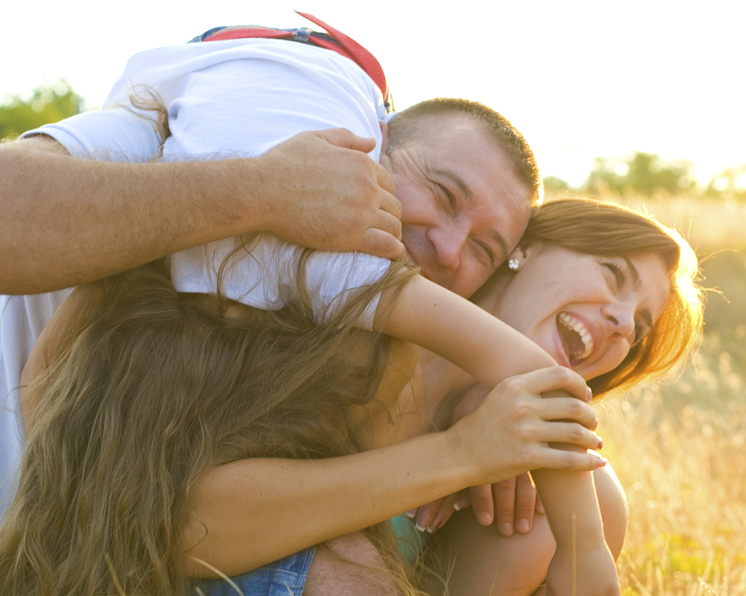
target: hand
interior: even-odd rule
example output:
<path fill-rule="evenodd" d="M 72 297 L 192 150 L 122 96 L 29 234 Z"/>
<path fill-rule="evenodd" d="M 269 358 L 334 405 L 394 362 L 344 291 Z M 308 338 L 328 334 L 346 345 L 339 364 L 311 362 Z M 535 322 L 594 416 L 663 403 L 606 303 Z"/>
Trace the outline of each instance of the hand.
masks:
<path fill-rule="evenodd" d="M 268 212 L 266 231 L 293 243 L 323 250 L 358 251 L 392 259 L 403 256 L 405 252 L 401 239 L 401 205 L 393 195 L 394 186 L 389 174 L 366 154 L 375 148 L 375 139 L 358 137 L 344 128 L 322 131 L 301 133 L 275 147 L 260 158 L 262 165 L 256 187 L 262 202 L 261 208 Z"/>
<path fill-rule="evenodd" d="M 492 485 L 473 486 L 469 491 L 470 495 L 461 496 L 455 504 L 459 510 L 471 503 L 476 518 L 481 525 L 490 525 L 497 514 L 498 531 L 504 536 L 511 536 L 516 532 L 524 534 L 531 530 L 535 511 L 543 515 L 544 511 L 535 488 L 528 474 L 524 473 L 518 476 Z M 453 424 L 476 409 L 482 402 L 490 391 L 485 385 L 476 385 L 465 392 L 453 412 L 451 422 Z"/>
<path fill-rule="evenodd" d="M 581 543 L 574 548 L 568 546 L 558 546 L 548 568 L 546 582 L 546 596 L 619 596 L 620 592 L 618 577 L 613 559 L 605 544 L 594 547 L 585 547 Z"/>
<path fill-rule="evenodd" d="M 475 411 L 467 415 L 445 432 L 451 434 L 456 446 L 465 453 L 465 468 L 473 474 L 471 484 L 490 484 L 509 479 L 530 470 L 542 468 L 582 471 L 591 471 L 604 465 L 605 461 L 593 454 L 571 452 L 553 448 L 547 443 L 564 443 L 577 446 L 583 450 L 598 448 L 602 441 L 592 430 L 597 426 L 596 415 L 587 403 L 588 391 L 584 380 L 571 370 L 560 367 L 552 367 L 509 378 L 493 389 Z M 576 397 L 541 398 L 541 393 L 561 389 Z"/>

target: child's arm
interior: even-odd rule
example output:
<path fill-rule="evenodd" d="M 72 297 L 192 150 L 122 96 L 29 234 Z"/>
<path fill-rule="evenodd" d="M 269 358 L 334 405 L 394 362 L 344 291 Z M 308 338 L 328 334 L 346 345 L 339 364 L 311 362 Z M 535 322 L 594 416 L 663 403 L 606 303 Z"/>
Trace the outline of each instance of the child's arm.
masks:
<path fill-rule="evenodd" d="M 438 354 L 464 369 L 491 387 L 509 377 L 555 364 L 552 358 L 532 341 L 473 304 L 417 275 L 406 285 L 392 309 L 388 322 L 377 322 L 385 333 L 417 344 Z M 619 594 L 618 581 L 614 562 L 604 540 L 602 523 L 591 473 L 565 472 L 537 470 L 533 474 L 558 545 L 547 579 L 549 594 Z M 581 578 L 575 586 L 572 578 Z"/>

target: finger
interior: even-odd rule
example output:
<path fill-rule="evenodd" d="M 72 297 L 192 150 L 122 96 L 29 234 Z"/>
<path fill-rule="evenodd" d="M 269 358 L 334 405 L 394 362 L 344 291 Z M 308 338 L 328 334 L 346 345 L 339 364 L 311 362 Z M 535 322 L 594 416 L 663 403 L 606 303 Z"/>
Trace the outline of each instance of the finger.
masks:
<path fill-rule="evenodd" d="M 386 211 L 379 209 L 375 220 L 374 227 L 375 228 L 390 234 L 400 240 L 401 240 L 402 225 L 400 220 Z"/>
<path fill-rule="evenodd" d="M 512 478 L 492 485 L 492 491 L 494 499 L 495 515 L 499 533 L 504 536 L 511 536 L 515 533 L 514 519 L 516 500 L 516 479 Z"/>
<path fill-rule="evenodd" d="M 375 149 L 376 141 L 374 137 L 361 137 L 344 128 L 331 129 L 320 131 L 314 131 L 313 134 L 321 138 L 338 147 L 351 149 L 367 153 Z"/>
<path fill-rule="evenodd" d="M 395 187 L 393 180 L 388 172 L 383 167 L 376 163 L 376 179 L 380 187 L 384 190 L 388 192 L 385 203 L 381 203 L 381 207 L 399 219 L 401 218 L 401 203 L 394 197 Z"/>
<path fill-rule="evenodd" d="M 607 460 L 591 453 L 580 453 L 551 448 L 543 446 L 533 461 L 539 465 L 534 465 L 532 469 L 544 468 L 571 471 L 592 471 L 606 466 Z"/>
<path fill-rule="evenodd" d="M 415 527 L 421 532 L 426 530 L 435 516 L 435 514 L 439 509 L 443 499 L 439 499 L 420 507 L 415 518 Z"/>
<path fill-rule="evenodd" d="M 598 420 L 596 415 L 592 408 L 587 404 L 573 398 L 561 397 L 555 398 L 544 398 L 538 407 L 541 418 L 546 421 L 557 420 L 571 420 L 580 424 L 589 429 L 594 430 L 598 424 Z"/>
<path fill-rule="evenodd" d="M 546 512 L 538 492 L 537 491 L 536 498 L 535 511 L 537 514 L 544 515 Z"/>
<path fill-rule="evenodd" d="M 390 234 L 381 230 L 374 228 L 369 228 L 363 234 L 359 245 L 356 250 L 384 258 L 389 259 L 396 259 L 405 256 L 405 248 L 402 242 Z"/>
<path fill-rule="evenodd" d="M 472 507 L 477 521 L 482 525 L 487 526 L 491 524 L 494 519 L 494 503 L 491 485 L 480 485 L 469 488 Z"/>
<path fill-rule="evenodd" d="M 528 473 L 520 474 L 516 479 L 515 502 L 515 531 L 521 534 L 526 534 L 532 529 L 537 493 L 535 488 Z"/>
<path fill-rule="evenodd" d="M 428 526 L 427 531 L 432 534 L 443 526 L 453 514 L 457 510 L 453 507 L 460 495 L 460 493 L 454 493 L 442 499 L 441 503 L 432 520 Z"/>
<path fill-rule="evenodd" d="M 588 402 L 588 389 L 585 380 L 577 373 L 567 368 L 557 366 L 537 370 L 526 374 L 519 376 L 526 391 L 536 395 L 552 391 L 564 390 L 580 400 L 584 402 Z"/>
<path fill-rule="evenodd" d="M 601 438 L 592 431 L 579 424 L 571 422 L 547 422 L 542 425 L 537 435 L 537 440 L 541 442 L 569 444 L 585 449 L 597 449 L 601 443 Z"/>

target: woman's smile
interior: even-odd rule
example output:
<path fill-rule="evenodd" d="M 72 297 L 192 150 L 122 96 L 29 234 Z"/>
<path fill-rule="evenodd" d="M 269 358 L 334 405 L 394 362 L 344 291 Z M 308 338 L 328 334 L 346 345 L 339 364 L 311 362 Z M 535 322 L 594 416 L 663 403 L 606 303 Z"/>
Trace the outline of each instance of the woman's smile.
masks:
<path fill-rule="evenodd" d="M 580 253 L 556 246 L 539 243 L 515 250 L 511 257 L 519 261 L 518 270 L 507 273 L 490 291 L 492 296 L 481 304 L 499 318 L 526 335 L 543 348 L 561 365 L 573 369 L 587 379 L 609 372 L 622 362 L 632 346 L 641 339 L 664 310 L 670 294 L 668 273 L 663 259 L 655 253 L 646 253 L 630 257 L 602 257 Z"/>

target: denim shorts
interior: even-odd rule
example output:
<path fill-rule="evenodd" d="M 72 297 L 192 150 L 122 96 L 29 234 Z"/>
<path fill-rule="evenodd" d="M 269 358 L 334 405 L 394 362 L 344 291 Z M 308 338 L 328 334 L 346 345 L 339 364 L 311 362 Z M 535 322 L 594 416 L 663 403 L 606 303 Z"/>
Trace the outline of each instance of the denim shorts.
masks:
<path fill-rule="evenodd" d="M 243 596 L 301 596 L 306 582 L 308 572 L 315 553 L 315 548 L 309 548 L 250 572 L 231 578 L 241 592 L 224 579 L 201 580 L 193 582 L 190 587 L 190 596 L 199 596 L 200 592 L 206 596 L 239 596 L 242 592 Z"/>

